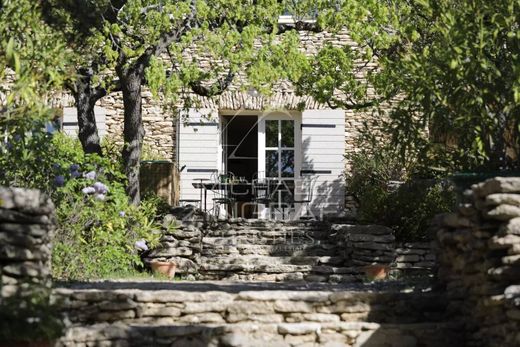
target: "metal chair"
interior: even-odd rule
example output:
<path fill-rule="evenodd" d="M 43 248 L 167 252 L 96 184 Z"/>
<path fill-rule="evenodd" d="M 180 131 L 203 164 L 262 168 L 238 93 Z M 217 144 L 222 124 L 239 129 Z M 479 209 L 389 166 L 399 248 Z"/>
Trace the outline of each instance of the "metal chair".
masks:
<path fill-rule="evenodd" d="M 273 179 L 271 186 L 271 194 L 273 202 L 270 204 L 273 209 L 273 213 L 277 211 L 282 213 L 282 219 L 285 220 L 286 218 L 286 211 L 290 210 L 292 206 L 292 202 L 294 199 L 294 190 L 295 186 L 294 184 L 294 180 L 287 180 Z M 278 195 L 281 194 L 281 197 Z"/>
<path fill-rule="evenodd" d="M 265 205 L 269 209 L 272 201 L 272 197 L 270 193 L 270 185 L 268 179 L 262 179 L 254 178 L 251 183 L 252 195 L 252 201 L 256 206 L 256 211 L 257 217 L 259 212 L 257 207 L 260 205 Z"/>
<path fill-rule="evenodd" d="M 314 218 L 309 213 L 309 205 L 313 199 L 314 190 L 316 182 L 317 182 L 318 176 L 314 176 L 308 180 L 302 180 L 302 187 L 300 195 L 302 198 L 292 200 L 292 206 L 297 213 L 295 204 L 300 204 L 306 206 L 306 211 L 305 215 L 301 215 L 299 219 L 304 219 L 308 220 Z"/>
<path fill-rule="evenodd" d="M 212 182 L 214 182 L 218 189 L 214 189 L 213 192 L 215 197 L 212 199 L 215 215 L 218 219 L 220 215 L 221 206 L 225 206 L 227 211 L 229 206 L 231 209 L 231 217 L 233 218 L 237 215 L 236 206 L 236 200 L 230 194 L 230 190 L 228 186 L 224 186 L 224 189 L 221 189 L 220 185 L 228 184 L 232 182 L 235 177 L 233 173 L 229 172 L 226 174 L 216 174 L 216 176 L 212 175 Z"/>

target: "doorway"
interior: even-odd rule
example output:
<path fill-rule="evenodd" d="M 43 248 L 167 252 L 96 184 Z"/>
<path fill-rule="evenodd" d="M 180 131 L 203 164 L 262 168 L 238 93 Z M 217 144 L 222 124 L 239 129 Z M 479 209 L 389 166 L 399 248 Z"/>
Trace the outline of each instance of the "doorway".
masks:
<path fill-rule="evenodd" d="M 224 172 L 233 176 L 240 182 L 250 182 L 257 177 L 258 169 L 258 116 L 222 116 L 222 155 Z M 245 188 L 238 186 L 233 188 L 234 197 L 236 200 L 236 209 L 237 217 L 252 218 L 254 213 L 254 205 L 251 203 L 253 196 L 250 188 Z"/>
<path fill-rule="evenodd" d="M 243 178 L 248 181 L 252 180 L 258 171 L 258 128 L 257 124 L 258 116 L 223 116 L 223 151 L 224 167 L 226 172 L 231 173 L 238 179 Z"/>

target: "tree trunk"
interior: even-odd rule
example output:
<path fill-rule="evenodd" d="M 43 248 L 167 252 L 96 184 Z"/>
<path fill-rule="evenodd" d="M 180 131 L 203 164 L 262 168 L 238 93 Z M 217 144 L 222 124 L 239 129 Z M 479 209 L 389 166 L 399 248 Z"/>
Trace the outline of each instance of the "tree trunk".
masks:
<path fill-rule="evenodd" d="M 80 69 L 79 73 L 79 77 L 76 83 L 76 90 L 74 94 L 77 112 L 78 125 L 79 131 L 78 136 L 85 153 L 94 153 L 102 155 L 102 151 L 96 121 L 94 109 L 96 101 L 105 95 L 100 93 L 92 87 L 92 73 L 86 69 Z"/>
<path fill-rule="evenodd" d="M 144 130 L 142 122 L 142 114 L 141 83 L 143 75 L 142 69 L 136 68 L 118 70 L 118 72 L 121 83 L 124 106 L 124 127 L 123 131 L 125 144 L 123 148 L 122 155 L 128 182 L 126 192 L 132 204 L 137 205 L 140 203 L 140 193 L 139 176 L 141 149 L 144 136 Z"/>

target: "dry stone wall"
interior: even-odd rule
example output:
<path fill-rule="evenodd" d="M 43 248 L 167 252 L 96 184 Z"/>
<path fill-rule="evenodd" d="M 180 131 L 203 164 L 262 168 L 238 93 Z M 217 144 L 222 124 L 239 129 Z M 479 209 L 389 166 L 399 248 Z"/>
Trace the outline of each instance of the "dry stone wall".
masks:
<path fill-rule="evenodd" d="M 465 194 L 465 199 L 460 205 L 456 213 L 442 215 L 437 218 L 439 253 L 439 278 L 444 285 L 453 315 L 458 315 L 464 319 L 466 336 L 469 346 L 520 346 L 520 178 L 502 178 L 498 177 L 473 186 Z"/>
<path fill-rule="evenodd" d="M 362 288 L 336 291 L 325 288 L 314 288 L 278 290 L 260 285 L 240 286 L 228 286 L 208 283 L 183 289 L 182 284 L 169 287 L 157 282 L 144 288 L 107 290 L 95 285 L 90 288 L 59 288 L 54 291 L 55 298 L 62 302 L 64 311 L 70 324 L 66 336 L 59 341 L 58 346 L 110 345 L 115 346 L 260 346 L 379 346 L 397 347 L 408 346 L 461 346 L 456 334 L 457 324 L 444 322 L 444 308 L 446 304 L 441 295 L 433 293 L 414 293 L 397 289 L 379 290 L 375 288 Z"/>
<path fill-rule="evenodd" d="M 54 207 L 51 201 L 38 190 L 28 190 L 16 188 L 8 188 L 0 187 L 0 286 L 1 290 L 0 300 L 15 296 L 29 296 L 36 291 L 50 287 L 51 281 L 51 239 L 54 228 Z"/>

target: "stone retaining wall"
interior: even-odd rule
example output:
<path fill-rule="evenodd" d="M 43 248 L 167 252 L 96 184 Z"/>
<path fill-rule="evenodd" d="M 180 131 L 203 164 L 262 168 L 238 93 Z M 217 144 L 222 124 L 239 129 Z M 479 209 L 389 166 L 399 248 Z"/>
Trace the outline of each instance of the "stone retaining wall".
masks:
<path fill-rule="evenodd" d="M 434 249 L 434 242 L 407 242 L 403 243 L 398 243 L 395 250 L 395 256 L 394 267 L 403 272 L 409 271 L 426 272 L 432 272 L 437 263 L 436 259 L 437 259 Z"/>
<path fill-rule="evenodd" d="M 55 298 L 62 301 L 64 311 L 71 324 L 66 335 L 57 346 L 83 346 L 92 342 L 124 346 L 141 346 L 145 345 L 162 346 L 255 346 L 265 344 L 272 346 L 442 346 L 460 346 L 456 336 L 456 325 L 443 323 L 444 302 L 442 296 L 432 293 L 409 293 L 398 291 L 373 291 L 361 288 L 357 291 L 303 290 L 271 290 L 267 287 L 257 290 L 227 288 L 209 282 L 205 291 L 195 288 L 184 290 L 171 290 L 156 284 L 157 288 L 105 290 L 101 289 L 61 288 L 54 291 Z"/>
<path fill-rule="evenodd" d="M 465 193 L 465 202 L 461 203 L 456 213 L 442 215 L 437 217 L 439 252 L 439 278 L 444 285 L 452 313 L 464 318 L 466 337 L 469 346 L 520 346 L 520 178 L 494 178 L 474 186 Z"/>
<path fill-rule="evenodd" d="M 342 255 L 345 260 L 346 265 L 351 266 L 363 267 L 375 264 L 387 265 L 391 267 L 394 273 L 401 274 L 431 274 L 436 264 L 436 259 L 431 242 L 416 242 L 396 243 L 393 230 L 385 226 L 372 225 L 335 224 L 331 226 L 331 235 L 343 249 Z"/>
<path fill-rule="evenodd" d="M 0 300 L 17 295 L 25 296 L 43 288 L 50 287 L 51 281 L 51 239 L 54 228 L 54 220 L 53 215 L 54 207 L 51 201 L 38 190 L 30 190 L 0 187 Z"/>

